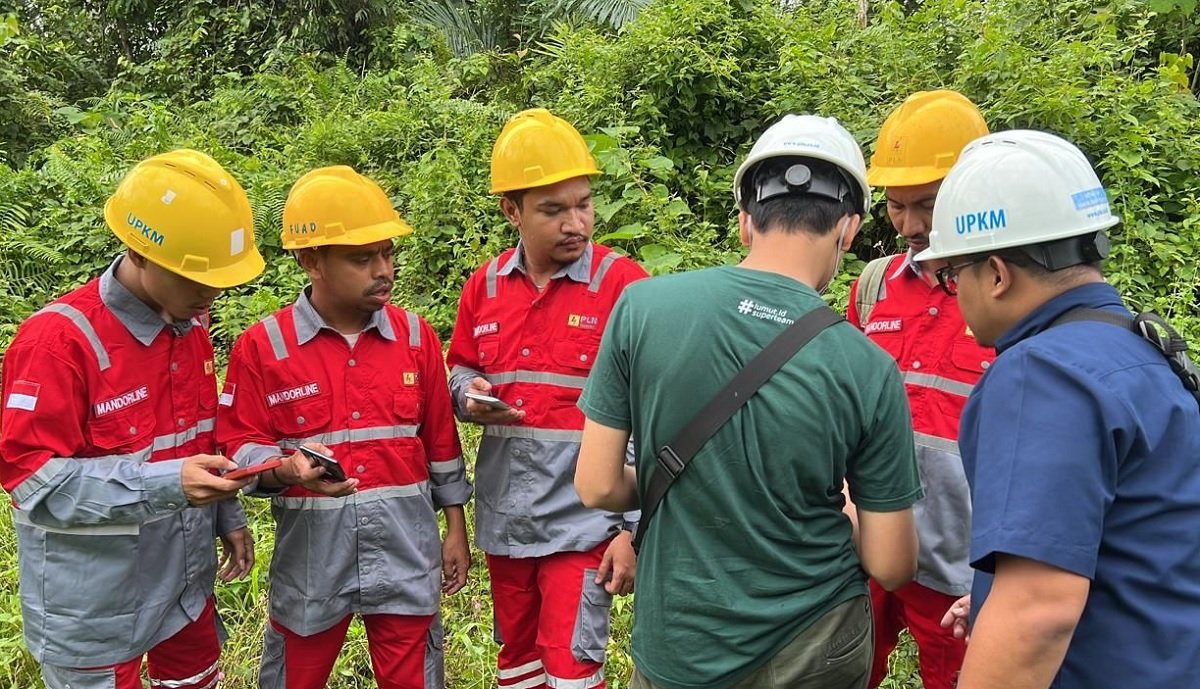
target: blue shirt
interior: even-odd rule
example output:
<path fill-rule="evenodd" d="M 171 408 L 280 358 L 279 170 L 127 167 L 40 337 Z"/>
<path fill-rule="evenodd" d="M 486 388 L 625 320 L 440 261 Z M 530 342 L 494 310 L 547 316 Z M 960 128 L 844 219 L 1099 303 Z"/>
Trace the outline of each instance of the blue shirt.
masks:
<path fill-rule="evenodd" d="M 1200 688 L 1200 410 L 1158 351 L 1134 333 L 1100 322 L 1079 322 L 1048 328 L 1061 314 L 1078 307 L 1100 308 L 1129 315 L 1112 286 L 1100 283 L 1077 287 L 1051 300 L 1006 332 L 997 343 L 998 357 L 973 392 L 963 414 L 960 444 L 974 509 L 970 558 L 977 571 L 972 599 L 976 612 L 985 605 L 996 554 L 1003 553 L 1038 561 L 1092 580 L 1085 608 L 1052 688 L 1093 689 L 1104 687 Z"/>

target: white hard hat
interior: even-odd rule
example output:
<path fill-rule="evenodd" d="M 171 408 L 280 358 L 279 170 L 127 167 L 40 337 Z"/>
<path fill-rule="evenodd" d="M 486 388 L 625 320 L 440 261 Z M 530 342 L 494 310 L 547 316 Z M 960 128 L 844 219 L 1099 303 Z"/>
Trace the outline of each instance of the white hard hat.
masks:
<path fill-rule="evenodd" d="M 750 153 L 737 170 L 733 183 L 735 198 L 742 207 L 742 178 L 751 167 L 769 158 L 788 156 L 811 158 L 826 161 L 835 165 L 851 178 L 861 188 L 862 200 L 862 213 L 866 213 L 870 203 L 871 191 L 866 179 L 866 165 L 860 146 L 850 133 L 835 118 L 810 115 L 797 115 L 789 114 L 766 130 L 755 143 Z"/>
<path fill-rule="evenodd" d="M 1090 163 L 1078 148 L 1062 138 L 1040 131 L 1014 130 L 995 133 L 979 138 L 967 146 L 941 186 L 935 202 L 928 248 L 914 258 L 919 261 L 966 255 L 1044 243 L 1100 231 L 1118 223 L 1119 219 L 1111 213 L 1106 193 Z"/>

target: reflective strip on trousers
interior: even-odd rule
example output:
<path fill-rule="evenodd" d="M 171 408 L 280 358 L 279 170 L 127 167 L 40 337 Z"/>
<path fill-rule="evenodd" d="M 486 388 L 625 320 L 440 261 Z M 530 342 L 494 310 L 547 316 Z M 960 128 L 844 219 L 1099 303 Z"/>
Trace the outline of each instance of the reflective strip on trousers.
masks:
<path fill-rule="evenodd" d="M 543 665 L 541 660 L 535 660 L 514 668 L 499 668 L 496 676 L 500 679 L 510 679 L 523 676 L 535 671 L 539 671 L 543 669 Z"/>
<path fill-rule="evenodd" d="M 483 434 L 486 436 L 508 438 L 517 438 L 552 441 L 559 441 L 580 442 L 582 438 L 582 430 L 550 429 L 524 426 L 502 425 L 489 425 L 484 428 Z"/>
<path fill-rule="evenodd" d="M 586 376 L 580 376 L 534 371 L 518 370 L 504 372 L 490 373 L 486 375 L 486 379 L 493 384 L 525 383 L 554 385 L 564 387 L 583 389 L 587 380 Z"/>
<path fill-rule="evenodd" d="M 397 426 L 385 426 L 350 429 L 343 429 L 317 434 L 303 438 L 291 438 L 279 440 L 279 446 L 284 449 L 295 450 L 302 444 L 311 442 L 320 443 L 327 446 L 344 443 L 350 443 L 392 439 L 417 436 L 419 425 L 399 425 Z"/>
<path fill-rule="evenodd" d="M 903 375 L 904 383 L 935 389 L 944 392 L 968 397 L 975 385 L 953 380 L 939 376 L 911 371 L 906 371 Z"/>
<path fill-rule="evenodd" d="M 390 486 L 365 490 L 339 497 L 290 497 L 278 496 L 271 498 L 273 505 L 290 510 L 329 510 L 340 509 L 349 504 L 360 505 L 395 498 L 429 495 L 428 481 L 422 481 L 417 483 L 403 486 Z"/>
<path fill-rule="evenodd" d="M 599 670 L 589 677 L 576 679 L 559 678 L 549 674 L 546 675 L 546 686 L 552 689 L 591 689 L 602 683 L 604 679 L 602 670 Z"/>
<path fill-rule="evenodd" d="M 80 311 L 67 304 L 50 304 L 34 314 L 35 315 L 50 313 L 57 313 L 69 319 L 82 333 L 88 341 L 97 359 L 100 371 L 104 371 L 110 368 L 111 364 L 108 354 L 92 325 Z"/>
<path fill-rule="evenodd" d="M 150 678 L 150 682 L 153 687 L 161 687 L 165 689 L 177 689 L 183 687 L 188 687 L 196 684 L 210 675 L 217 672 L 218 677 L 214 677 L 204 686 L 209 687 L 214 686 L 219 678 L 219 660 L 200 672 L 187 678 L 176 680 L 164 680 Z"/>

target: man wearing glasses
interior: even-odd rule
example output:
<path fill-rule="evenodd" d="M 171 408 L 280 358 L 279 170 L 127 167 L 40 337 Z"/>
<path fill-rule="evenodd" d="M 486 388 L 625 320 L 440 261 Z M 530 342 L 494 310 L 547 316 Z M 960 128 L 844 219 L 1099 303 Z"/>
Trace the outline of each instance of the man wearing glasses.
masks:
<path fill-rule="evenodd" d="M 890 593 L 874 581 L 869 582 L 875 619 L 875 653 L 869 687 L 877 687 L 888 673 L 888 659 L 902 629 L 907 627 L 918 645 L 922 680 L 926 689 L 951 689 L 965 652 L 965 644 L 939 625 L 947 608 L 970 590 L 972 575 L 968 562 L 969 496 L 957 445 L 959 417 L 968 394 L 995 356 L 992 349 L 978 346 L 964 322 L 954 299 L 939 289 L 933 275 L 945 261 L 916 262 L 913 257 L 928 246 L 934 202 L 943 179 L 968 142 L 989 132 L 975 104 L 954 91 L 932 91 L 913 94 L 890 115 L 883 126 L 867 175 L 870 184 L 885 187 L 888 217 L 909 248 L 907 252 L 874 260 L 852 287 L 847 319 L 894 358 L 904 378 L 912 419 L 918 460 L 925 496 L 914 509 L 920 544 L 917 575 L 912 582 Z"/>
<path fill-rule="evenodd" d="M 971 565 L 977 570 L 971 596 L 976 615 L 958 687 L 962 689 L 1089 689 L 1097 687 L 1195 687 L 1200 666 L 1200 542 L 1194 532 L 1200 517 L 1200 420 L 1194 367 L 1174 346 L 1185 346 L 1178 336 L 1155 343 L 1132 330 L 1133 321 L 1116 290 L 1104 280 L 1100 267 L 1109 250 L 1105 230 L 1118 223 L 1099 180 L 1081 151 L 1066 141 L 1042 132 L 1012 131 L 983 137 L 966 148 L 939 192 L 928 249 L 916 257 L 947 262 L 936 274 L 946 293 L 955 293 L 964 316 L 981 345 L 995 346 L 999 357 L 971 394 L 962 416 L 961 449 L 972 496 Z M 960 604 L 946 618 L 965 632 Z"/>

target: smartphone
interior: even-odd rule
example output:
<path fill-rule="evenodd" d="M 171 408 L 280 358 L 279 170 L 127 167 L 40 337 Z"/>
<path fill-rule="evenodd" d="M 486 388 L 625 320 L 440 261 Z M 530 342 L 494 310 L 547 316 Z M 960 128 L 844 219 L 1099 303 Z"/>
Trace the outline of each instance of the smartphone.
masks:
<path fill-rule="evenodd" d="M 507 410 L 511 409 L 510 405 L 496 397 L 472 392 L 466 392 L 465 395 L 468 398 L 487 405 L 495 409 L 502 410 Z"/>
<path fill-rule="evenodd" d="M 300 446 L 299 451 L 311 460 L 314 467 L 321 466 L 325 467 L 325 472 L 321 477 L 322 480 L 329 482 L 342 482 L 348 479 L 340 464 L 333 458 L 304 446 Z"/>
<path fill-rule="evenodd" d="M 282 459 L 274 458 L 258 464 L 232 470 L 222 475 L 222 478 L 230 480 L 238 480 L 269 471 L 282 465 Z"/>

